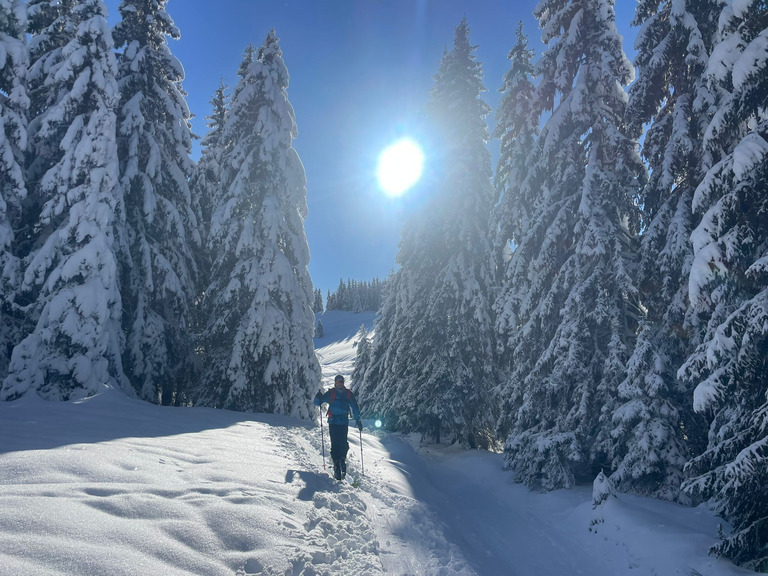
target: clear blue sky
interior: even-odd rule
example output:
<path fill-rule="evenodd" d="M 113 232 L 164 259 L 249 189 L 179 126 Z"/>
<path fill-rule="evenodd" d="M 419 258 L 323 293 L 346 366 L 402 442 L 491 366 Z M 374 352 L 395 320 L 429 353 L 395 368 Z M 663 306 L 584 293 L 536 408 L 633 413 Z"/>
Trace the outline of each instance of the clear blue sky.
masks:
<path fill-rule="evenodd" d="M 495 111 L 499 96 L 497 90 L 508 67 L 507 53 L 514 43 L 517 21 L 523 21 L 532 49 L 541 50 L 539 27 L 531 14 L 538 0 L 170 0 L 166 8 L 181 31 L 181 40 L 171 43 L 171 50 L 186 69 L 185 85 L 195 133 L 201 136 L 206 132 L 204 117 L 211 113 L 210 99 L 221 78 L 233 89 L 242 53 L 248 42 L 260 47 L 270 29 L 276 29 L 291 78 L 288 94 L 295 111 L 299 133 L 294 145 L 306 169 L 309 213 L 305 226 L 311 253 L 310 271 L 315 288 L 335 290 L 341 277 L 361 280 L 384 279 L 394 267 L 401 225 L 414 194 L 398 199 L 387 198 L 378 188 L 375 178 L 376 160 L 382 149 L 415 126 L 426 102 L 444 49 L 452 46 L 454 30 L 465 15 L 469 23 L 471 38 L 484 69 L 485 99 Z M 617 19 L 621 30 L 627 30 L 635 3 L 619 0 Z M 119 0 L 107 0 L 112 24 L 116 21 Z M 201 152 L 196 143 L 194 158 Z"/>

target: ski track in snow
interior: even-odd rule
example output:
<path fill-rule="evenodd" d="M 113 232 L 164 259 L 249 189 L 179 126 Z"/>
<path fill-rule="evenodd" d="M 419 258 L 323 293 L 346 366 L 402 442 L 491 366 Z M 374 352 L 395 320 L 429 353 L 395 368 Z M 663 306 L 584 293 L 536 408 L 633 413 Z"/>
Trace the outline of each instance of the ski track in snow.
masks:
<path fill-rule="evenodd" d="M 502 455 L 444 447 L 418 447 L 416 439 L 369 429 L 362 435 L 350 428 L 349 482 L 335 482 L 324 467 L 319 426 L 285 417 L 236 413 L 209 409 L 164 408 L 133 400 L 113 391 L 75 403 L 49 403 L 32 396 L 0 407 L 0 576 L 202 575 L 331 576 L 458 576 L 673 575 L 690 576 L 694 570 L 706 576 L 753 574 L 706 555 L 716 538 L 718 520 L 708 511 L 623 495 L 592 510 L 590 486 L 542 495 L 531 494 L 502 469 Z M 317 350 L 328 383 L 337 372 L 349 374 L 354 353 L 354 336 L 362 316 L 325 313 L 326 346 Z M 360 439 L 363 444 L 365 476 L 362 472 Z M 325 436 L 326 466 L 330 463 Z M 373 315 L 364 320 L 369 330 Z"/>
<path fill-rule="evenodd" d="M 157 437 L 125 437 L 96 443 L 80 442 L 56 447 L 56 438 L 68 436 L 58 425 L 88 417 L 90 426 L 108 428 L 114 413 L 129 410 L 141 413 L 146 407 L 129 399 L 95 398 L 75 406 L 29 402 L 38 405 L 41 421 L 52 411 L 54 423 L 40 427 L 37 422 L 13 422 L 13 413 L 2 421 L 21 428 L 29 446 L 37 427 L 41 449 L 6 452 L 0 456 L 0 574 L 342 574 L 352 569 L 357 574 L 382 574 L 374 536 L 366 514 L 366 506 L 353 487 L 336 482 L 321 470 L 320 441 L 316 431 L 288 418 L 265 417 L 265 421 L 238 421 L 242 416 L 223 414 L 216 428 L 193 433 L 174 434 L 176 417 L 155 424 L 164 431 Z M 55 422 L 59 407 L 74 413 Z M 195 416 L 191 410 L 173 411 L 184 419 Z"/>

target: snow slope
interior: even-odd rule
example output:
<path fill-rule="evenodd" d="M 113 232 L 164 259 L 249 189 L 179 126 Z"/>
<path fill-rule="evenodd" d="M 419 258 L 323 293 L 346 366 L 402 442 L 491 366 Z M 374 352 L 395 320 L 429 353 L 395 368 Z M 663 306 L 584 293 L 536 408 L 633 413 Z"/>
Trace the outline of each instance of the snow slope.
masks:
<path fill-rule="evenodd" d="M 334 376 L 340 373 L 346 375 L 351 374 L 356 356 L 357 335 L 362 325 L 370 334 L 372 332 L 376 313 L 372 312 L 353 313 L 342 311 L 327 311 L 317 316 L 318 321 L 322 322 L 324 335 L 322 338 L 314 338 L 316 353 L 322 369 L 324 387 L 329 387 L 333 385 Z M 350 385 L 354 390 L 354 382 Z M 346 382 L 349 387 L 350 382 Z"/>
<path fill-rule="evenodd" d="M 317 426 L 284 417 L 212 410 L 159 407 L 129 399 L 117 392 L 109 391 L 76 403 L 49 403 L 32 396 L 0 407 L 0 575 L 294 575 L 538 575 L 729 575 L 752 574 L 707 555 L 707 548 L 716 541 L 718 520 L 703 507 L 692 509 L 623 494 L 592 510 L 590 487 L 539 495 L 530 493 L 501 468 L 501 455 L 443 447 L 414 449 L 415 439 L 379 431 L 351 432 L 350 474 L 361 481 L 359 487 L 333 481 L 324 469 L 320 432 Z M 354 355 L 354 335 L 362 322 L 369 330 L 374 316 L 337 312 L 324 315 L 325 338 L 316 340 L 325 378 L 350 371 Z"/>

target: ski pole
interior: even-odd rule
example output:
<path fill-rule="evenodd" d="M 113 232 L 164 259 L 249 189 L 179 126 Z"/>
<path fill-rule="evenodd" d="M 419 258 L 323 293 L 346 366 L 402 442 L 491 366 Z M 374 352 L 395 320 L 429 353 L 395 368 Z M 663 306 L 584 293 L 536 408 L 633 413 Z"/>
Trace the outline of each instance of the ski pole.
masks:
<path fill-rule="evenodd" d="M 323 463 L 323 469 L 325 472 L 326 468 L 325 455 L 324 436 L 323 419 L 322 414 L 322 410 L 320 410 L 320 416 L 321 438 L 322 447 Z"/>
<path fill-rule="evenodd" d="M 360 439 L 361 457 L 361 474 L 364 478 L 365 475 L 364 473 L 363 452 L 363 451 L 362 430 L 359 430 Z"/>

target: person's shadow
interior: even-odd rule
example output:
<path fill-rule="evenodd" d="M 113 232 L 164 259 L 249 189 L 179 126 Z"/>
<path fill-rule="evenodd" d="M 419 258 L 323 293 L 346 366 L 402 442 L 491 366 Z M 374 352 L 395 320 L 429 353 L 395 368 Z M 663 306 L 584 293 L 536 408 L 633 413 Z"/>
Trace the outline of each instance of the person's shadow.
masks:
<path fill-rule="evenodd" d="M 289 470 L 286 472 L 285 483 L 292 483 L 296 477 L 304 482 L 304 487 L 300 489 L 297 498 L 303 501 L 311 501 L 315 493 L 324 491 L 329 492 L 339 490 L 337 483 L 331 477 L 326 474 L 321 473 L 297 470 Z"/>

